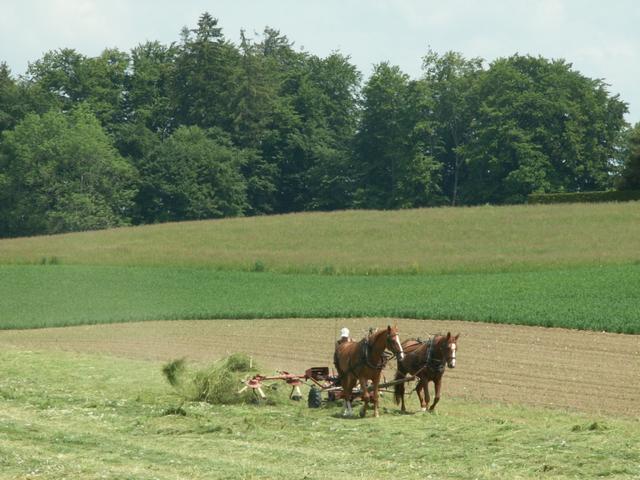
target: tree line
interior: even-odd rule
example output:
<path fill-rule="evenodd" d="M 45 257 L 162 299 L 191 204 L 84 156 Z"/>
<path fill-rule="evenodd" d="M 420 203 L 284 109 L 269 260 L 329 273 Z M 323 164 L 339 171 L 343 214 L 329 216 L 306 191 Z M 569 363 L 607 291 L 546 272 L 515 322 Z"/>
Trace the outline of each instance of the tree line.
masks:
<path fill-rule="evenodd" d="M 4 63 L 0 67 L 0 236 L 20 236 L 182 220 L 348 208 L 391 209 L 427 206 L 520 203 L 532 192 L 569 192 L 638 187 L 639 126 L 631 130 L 623 118 L 628 106 L 617 96 L 610 94 L 603 80 L 586 78 L 565 61 L 516 55 L 489 63 L 454 52 L 425 52 L 422 77 L 414 79 L 389 62 L 379 62 L 366 82 L 348 57 L 336 51 L 324 58 L 296 49 L 288 38 L 270 27 L 253 40 L 242 32 L 238 45 L 226 39 L 216 18 L 204 12 L 194 29 L 183 28 L 179 40 L 167 46 L 151 40 L 126 52 L 107 48 L 98 57 L 87 57 L 72 49 L 53 50 L 29 65 L 26 73 L 16 79 Z"/>

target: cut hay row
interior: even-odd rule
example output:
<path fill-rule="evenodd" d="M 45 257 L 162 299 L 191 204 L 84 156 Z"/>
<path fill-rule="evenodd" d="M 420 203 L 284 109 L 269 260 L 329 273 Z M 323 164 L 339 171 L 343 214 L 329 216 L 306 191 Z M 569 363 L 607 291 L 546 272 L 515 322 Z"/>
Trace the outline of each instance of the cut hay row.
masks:
<path fill-rule="evenodd" d="M 415 401 L 408 403 L 409 415 L 401 415 L 389 397 L 384 397 L 381 418 L 342 418 L 340 405 L 327 404 L 320 409 L 308 409 L 305 402 L 290 402 L 280 405 L 223 405 L 184 401 L 165 381 L 160 370 L 163 362 L 44 350 L 18 350 L 0 344 L 0 442 L 1 478 L 54 480 L 64 479 L 240 479 L 275 478 L 286 480 L 340 478 L 348 468 L 350 479 L 388 478 L 416 479 L 435 478 L 539 479 L 544 478 L 637 478 L 640 474 L 640 431 L 636 417 L 569 411 L 563 408 L 540 408 L 451 396 L 451 388 L 460 378 L 445 378 L 445 392 L 436 414 L 421 414 Z M 469 341 L 458 359 L 472 361 Z M 145 336 L 138 338 L 138 350 L 144 350 Z M 201 335 L 212 334 L 205 327 Z"/>

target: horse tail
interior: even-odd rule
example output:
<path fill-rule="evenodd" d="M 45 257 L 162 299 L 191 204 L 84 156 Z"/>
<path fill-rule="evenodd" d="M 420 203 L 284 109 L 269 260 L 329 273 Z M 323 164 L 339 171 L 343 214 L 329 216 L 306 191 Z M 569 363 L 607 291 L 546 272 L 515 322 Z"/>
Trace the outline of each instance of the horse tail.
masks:
<path fill-rule="evenodd" d="M 400 404 L 405 392 L 405 382 L 399 382 L 394 385 L 394 397 L 396 404 Z M 398 370 L 395 375 L 395 380 L 401 380 L 405 378 L 405 374 L 402 373 Z"/>

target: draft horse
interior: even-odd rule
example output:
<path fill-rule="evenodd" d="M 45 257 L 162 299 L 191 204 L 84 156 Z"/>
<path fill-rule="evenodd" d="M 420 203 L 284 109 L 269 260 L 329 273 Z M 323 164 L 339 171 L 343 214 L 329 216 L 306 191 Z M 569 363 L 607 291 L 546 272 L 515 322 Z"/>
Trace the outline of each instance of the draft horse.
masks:
<path fill-rule="evenodd" d="M 436 335 L 425 342 L 415 339 L 409 339 L 401 344 L 405 353 L 404 359 L 398 361 L 398 369 L 395 376 L 395 380 L 400 380 L 405 378 L 407 374 L 416 375 L 418 379 L 416 390 L 421 406 L 422 411 L 426 411 L 430 400 L 428 383 L 433 381 L 435 389 L 435 395 L 433 403 L 428 409 L 432 412 L 440 399 L 442 379 L 446 366 L 455 369 L 457 345 L 459 334 L 454 337 L 449 331 L 446 335 Z M 404 399 L 405 383 L 401 381 L 394 386 L 394 394 L 396 403 L 401 405 L 401 411 L 406 412 Z"/>
<path fill-rule="evenodd" d="M 360 416 L 365 417 L 371 396 L 374 409 L 374 416 L 379 417 L 378 403 L 380 378 L 385 362 L 384 352 L 388 349 L 396 355 L 398 359 L 404 358 L 402 345 L 399 339 L 397 327 L 389 326 L 385 329 L 380 329 L 373 332 L 358 342 L 348 342 L 338 345 L 336 349 L 336 355 L 345 404 L 344 416 L 352 415 L 353 388 L 359 381 L 362 392 L 363 407 L 360 412 Z M 373 389 L 371 395 L 367 386 L 370 379 L 372 381 Z"/>

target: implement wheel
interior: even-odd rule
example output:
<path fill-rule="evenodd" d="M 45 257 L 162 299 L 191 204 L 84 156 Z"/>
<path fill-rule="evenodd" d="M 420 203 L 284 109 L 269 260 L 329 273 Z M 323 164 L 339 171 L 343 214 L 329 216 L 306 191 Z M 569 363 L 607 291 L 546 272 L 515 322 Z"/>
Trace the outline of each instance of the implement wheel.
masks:
<path fill-rule="evenodd" d="M 311 408 L 320 408 L 322 403 L 322 399 L 321 392 L 318 388 L 314 387 L 311 387 L 311 388 L 308 395 L 308 407 Z"/>

